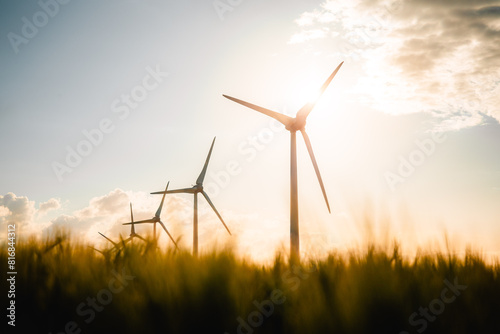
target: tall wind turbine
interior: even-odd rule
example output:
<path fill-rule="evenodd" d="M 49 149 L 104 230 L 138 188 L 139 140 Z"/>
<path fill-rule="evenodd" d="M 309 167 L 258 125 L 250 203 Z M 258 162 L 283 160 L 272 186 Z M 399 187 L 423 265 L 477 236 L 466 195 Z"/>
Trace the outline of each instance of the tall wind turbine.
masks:
<path fill-rule="evenodd" d="M 207 157 L 204 166 L 193 187 L 189 188 L 185 188 L 181 189 L 156 192 L 150 194 L 163 194 L 180 193 L 187 193 L 194 194 L 194 204 L 193 227 L 193 254 L 196 256 L 198 253 L 198 213 L 197 194 L 200 193 L 203 195 L 218 217 L 230 235 L 231 233 L 217 210 L 205 191 L 203 189 L 203 183 L 212 151 L 215 141 L 215 136 L 214 138 Z"/>
<path fill-rule="evenodd" d="M 277 120 L 284 125 L 291 135 L 290 176 L 291 185 L 290 192 L 290 250 L 292 259 L 299 259 L 300 246 L 299 239 L 298 204 L 297 166 L 296 139 L 296 132 L 300 131 L 303 137 L 318 179 L 327 207 L 329 212 L 331 212 L 326 193 L 317 163 L 315 158 L 310 140 L 305 130 L 306 120 L 309 114 L 316 104 L 319 99 L 339 70 L 343 63 L 342 61 L 328 78 L 321 87 L 315 100 L 307 102 L 297 113 L 295 118 L 249 103 L 233 97 L 225 95 L 222 96 L 235 102 L 264 114 Z"/>
<path fill-rule="evenodd" d="M 132 221 L 128 223 L 124 223 L 123 225 L 132 225 L 136 224 L 153 223 L 154 225 L 154 236 L 156 240 L 156 224 L 159 223 L 165 231 L 172 241 L 176 247 L 177 248 L 178 248 L 177 244 L 171 235 L 168 231 L 163 223 L 160 218 L 161 212 L 163 205 L 165 197 L 165 194 L 162 198 L 160 205 L 155 214 L 155 216 L 150 219 L 138 221 L 134 222 L 132 216 Z M 169 182 L 168 181 L 165 191 L 168 189 Z"/>

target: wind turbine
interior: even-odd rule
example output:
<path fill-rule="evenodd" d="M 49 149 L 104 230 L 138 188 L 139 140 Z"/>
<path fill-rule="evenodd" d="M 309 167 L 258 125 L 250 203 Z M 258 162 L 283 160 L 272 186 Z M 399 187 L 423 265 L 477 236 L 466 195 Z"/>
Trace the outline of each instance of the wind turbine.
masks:
<path fill-rule="evenodd" d="M 315 99 L 306 103 L 297 113 L 295 118 L 249 103 L 233 97 L 222 94 L 224 97 L 242 105 L 255 110 L 277 120 L 284 125 L 291 135 L 290 176 L 291 185 L 290 192 L 290 244 L 291 258 L 299 260 L 300 247 L 299 238 L 298 203 L 297 166 L 296 137 L 296 132 L 300 131 L 303 137 L 318 179 L 328 210 L 330 212 L 330 208 L 326 193 L 317 163 L 315 158 L 310 140 L 305 130 L 306 120 L 309 114 L 312 110 L 319 99 L 339 70 L 343 63 L 341 62 L 321 87 Z"/>
<path fill-rule="evenodd" d="M 142 236 L 138 235 L 135 231 L 135 227 L 134 225 L 135 223 L 133 219 L 132 204 L 131 202 L 130 204 L 131 224 L 131 232 L 128 239 L 122 240 L 123 244 L 124 244 L 136 237 L 142 239 L 140 240 L 146 241 Z M 98 232 L 99 234 L 111 243 L 112 243 L 114 247 L 113 248 L 119 249 L 119 244 L 113 241 L 109 238 L 100 232 Z M 97 251 L 102 253 L 103 252 L 94 248 Z"/>
<path fill-rule="evenodd" d="M 142 236 L 138 235 L 135 231 L 135 223 L 137 222 L 134 222 L 132 208 L 132 203 L 130 203 L 130 207 L 131 221 L 130 226 L 131 224 L 131 232 L 128 239 L 123 240 L 123 243 L 126 243 L 136 237 L 146 242 L 147 242 Z M 155 236 L 156 238 L 156 234 L 155 232 Z"/>
<path fill-rule="evenodd" d="M 112 243 L 114 247 L 113 248 L 119 249 L 119 244 L 113 241 L 109 238 L 105 236 L 105 235 L 100 232 L 98 232 L 99 234 L 111 243 Z"/>
<path fill-rule="evenodd" d="M 87 246 L 92 249 L 98 252 L 103 255 L 105 259 L 109 260 L 112 252 L 115 250 L 118 250 L 118 253 L 120 250 L 118 248 L 114 247 L 107 249 L 103 251 L 100 250 L 94 247 L 90 246 Z"/>
<path fill-rule="evenodd" d="M 134 222 L 132 216 L 132 221 L 128 223 L 124 223 L 123 225 L 132 225 L 136 224 L 153 223 L 154 225 L 154 236 L 156 240 L 156 224 L 159 223 L 165 231 L 172 241 L 178 250 L 178 248 L 177 244 L 175 241 L 168 231 L 163 223 L 160 218 L 161 212 L 163 205 L 165 197 L 165 194 L 162 198 L 160 205 L 155 214 L 155 216 L 150 219 L 138 221 Z M 168 189 L 169 182 L 168 181 L 165 191 Z"/>
<path fill-rule="evenodd" d="M 197 194 L 200 193 L 203 195 L 218 217 L 230 235 L 231 233 L 217 210 L 205 191 L 203 189 L 203 181 L 205 177 L 208 165 L 214 144 L 216 138 L 214 138 L 207 157 L 204 166 L 193 187 L 189 188 L 185 188 L 181 189 L 156 192 L 150 194 L 163 194 L 180 193 L 187 193 L 194 194 L 194 204 L 193 227 L 193 254 L 196 256 L 198 253 L 198 215 Z"/>

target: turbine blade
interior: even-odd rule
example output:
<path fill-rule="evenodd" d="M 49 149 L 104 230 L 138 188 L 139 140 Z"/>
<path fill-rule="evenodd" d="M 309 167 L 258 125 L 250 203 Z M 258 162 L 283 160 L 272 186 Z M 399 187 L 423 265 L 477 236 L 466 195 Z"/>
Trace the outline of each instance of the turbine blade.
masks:
<path fill-rule="evenodd" d="M 110 242 L 116 247 L 117 245 L 117 243 L 116 243 L 110 239 L 100 232 L 98 232 L 100 235 Z"/>
<path fill-rule="evenodd" d="M 211 155 L 215 141 L 216 137 L 215 136 L 212 143 L 208 154 L 203 168 L 196 182 L 197 185 L 202 185 L 206 174 L 206 172 Z"/>
<path fill-rule="evenodd" d="M 230 235 L 232 235 L 230 231 L 227 226 L 223 220 L 221 216 L 208 196 L 205 191 L 202 191 L 202 193 L 205 198 L 216 214 L 221 221 L 224 226 Z"/>
<path fill-rule="evenodd" d="M 181 193 L 194 193 L 194 189 L 192 188 L 182 188 L 184 189 L 180 189 L 164 191 L 153 192 L 150 194 L 164 194 Z"/>
<path fill-rule="evenodd" d="M 166 228 L 164 224 L 160 221 L 157 223 L 159 223 L 168 235 L 178 250 L 178 248 L 177 244 Z"/>
<path fill-rule="evenodd" d="M 320 173 L 317 163 L 315 158 L 310 140 L 307 134 L 303 128 L 301 132 L 308 150 L 311 159 L 318 179 L 321 188 L 326 204 L 328 208 L 329 213 L 331 213 L 329 204 L 324 186 Z"/>
<path fill-rule="evenodd" d="M 341 62 L 320 88 L 318 92 L 318 94 L 314 101 L 306 103 L 297 113 L 297 118 L 307 118 L 307 117 L 314 107 L 319 99 L 322 95 L 330 83 L 336 75 L 340 68 L 343 64 L 345 62 Z"/>
<path fill-rule="evenodd" d="M 132 203 L 130 203 L 130 207 L 131 219 L 131 235 L 135 234 L 135 228 L 133 216 L 132 207 Z"/>
<path fill-rule="evenodd" d="M 240 104 L 264 114 L 277 120 L 281 123 L 286 127 L 292 124 L 294 120 L 293 118 L 283 114 L 264 108 L 244 101 L 233 97 L 229 96 L 223 94 L 224 97 L 233 101 Z"/>
<path fill-rule="evenodd" d="M 129 225 L 138 224 L 151 223 L 155 221 L 152 219 L 148 219 L 146 220 L 136 221 L 134 222 L 124 223 L 121 225 Z"/>
<path fill-rule="evenodd" d="M 162 200 L 158 209 L 155 215 L 155 217 L 158 217 L 159 219 L 161 212 L 164 201 L 166 193 L 164 193 L 163 194 Z M 168 182 L 165 189 L 165 192 L 167 191 L 169 184 L 169 182 Z"/>
<path fill-rule="evenodd" d="M 342 61 L 332 73 L 328 79 L 325 82 L 320 89 L 320 95 L 323 94 L 326 89 L 330 83 L 336 75 L 339 70 L 343 64 L 344 62 Z"/>
<path fill-rule="evenodd" d="M 104 252 L 93 247 L 91 246 L 87 246 L 98 252 L 104 255 Z"/>

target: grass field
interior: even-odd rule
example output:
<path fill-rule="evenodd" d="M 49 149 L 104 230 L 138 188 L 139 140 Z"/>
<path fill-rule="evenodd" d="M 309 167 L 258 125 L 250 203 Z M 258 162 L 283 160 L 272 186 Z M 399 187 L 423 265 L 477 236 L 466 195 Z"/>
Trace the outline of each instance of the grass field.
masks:
<path fill-rule="evenodd" d="M 290 265 L 285 256 L 277 254 L 273 263 L 265 266 L 237 258 L 230 250 L 208 253 L 194 259 L 187 251 L 155 250 L 152 243 L 138 242 L 106 257 L 63 235 L 43 242 L 27 241 L 18 243 L 16 249 L 16 333 L 254 333 L 500 333 L 500 265 L 488 264 L 479 256 L 470 251 L 462 258 L 446 254 L 419 256 L 410 260 L 403 259 L 396 245 L 388 252 L 369 246 L 365 251 L 340 254 L 333 252 L 325 259 L 303 259 L 301 265 Z M 7 263 L 6 246 L 0 253 L 1 263 Z M 6 271 L 2 271 L 3 286 L 7 280 Z"/>

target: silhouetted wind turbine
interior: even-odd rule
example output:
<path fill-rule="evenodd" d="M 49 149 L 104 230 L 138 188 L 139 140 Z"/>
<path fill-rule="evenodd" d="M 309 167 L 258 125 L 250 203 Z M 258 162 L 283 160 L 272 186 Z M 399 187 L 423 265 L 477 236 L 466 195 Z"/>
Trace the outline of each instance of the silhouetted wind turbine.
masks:
<path fill-rule="evenodd" d="M 100 232 L 98 232 L 99 234 L 111 243 L 113 244 L 114 248 L 119 249 L 119 244 L 113 241 L 109 238 L 105 236 L 105 235 Z"/>
<path fill-rule="evenodd" d="M 156 223 L 159 223 L 165 231 L 172 241 L 176 247 L 177 248 L 178 248 L 177 244 L 164 225 L 160 218 L 161 212 L 163 205 L 165 197 L 165 194 L 162 198 L 160 205 L 155 214 L 155 216 L 150 219 L 133 222 L 125 223 L 122 225 L 132 225 L 136 224 L 153 223 L 154 225 L 154 236 L 156 240 Z M 168 181 L 165 191 L 168 189 L 169 182 Z"/>
<path fill-rule="evenodd" d="M 133 220 L 132 203 L 130 203 L 131 224 L 131 232 L 128 239 L 122 240 L 123 244 L 125 244 L 129 241 L 136 237 L 146 242 L 146 241 L 142 236 L 138 235 L 135 231 L 134 221 Z M 99 234 L 111 243 L 113 244 L 113 249 L 119 249 L 119 244 L 113 241 L 109 238 L 100 232 L 98 232 Z M 99 250 L 92 247 L 95 250 L 99 252 L 104 254 L 103 252 Z"/>
<path fill-rule="evenodd" d="M 307 117 L 312 110 L 319 99 L 339 70 L 343 63 L 342 61 L 328 78 L 321 87 L 315 99 L 306 103 L 297 113 L 295 118 L 237 99 L 230 96 L 224 95 L 223 96 L 235 102 L 264 114 L 277 120 L 284 125 L 287 130 L 291 132 L 291 160 L 290 175 L 291 179 L 290 210 L 290 244 L 291 258 L 299 259 L 300 244 L 299 241 L 298 202 L 297 169 L 296 138 L 296 132 L 300 131 L 303 137 L 318 179 L 329 212 L 331 212 L 326 193 L 317 163 L 315 158 L 310 140 L 305 130 L 306 121 Z"/>
<path fill-rule="evenodd" d="M 108 250 L 102 251 L 94 247 L 90 246 L 87 246 L 90 248 L 100 253 L 106 257 L 106 253 L 111 250 Z"/>
<path fill-rule="evenodd" d="M 123 240 L 123 243 L 126 243 L 136 237 L 146 242 L 146 241 L 142 236 L 138 235 L 135 231 L 135 223 L 133 217 L 132 207 L 132 203 L 130 203 L 130 207 L 131 221 L 130 226 L 131 224 L 131 232 L 128 239 Z M 156 235 L 155 233 L 155 237 L 156 239 Z"/>
<path fill-rule="evenodd" d="M 211 146 L 203 168 L 194 186 L 190 188 L 181 189 L 156 192 L 150 194 L 164 194 L 179 193 L 187 193 L 194 194 L 194 205 L 193 228 L 193 254 L 196 256 L 198 252 L 198 215 L 197 194 L 201 192 L 218 217 L 230 235 L 231 233 L 217 210 L 205 191 L 203 189 L 203 181 L 205 177 L 208 165 L 214 144 L 215 140 L 215 136 Z"/>
<path fill-rule="evenodd" d="M 112 252 L 115 250 L 120 251 L 118 248 L 114 247 L 107 249 L 103 251 L 100 250 L 91 246 L 87 246 L 90 248 L 91 248 L 96 251 L 100 253 L 104 256 L 105 259 L 109 260 Z"/>

